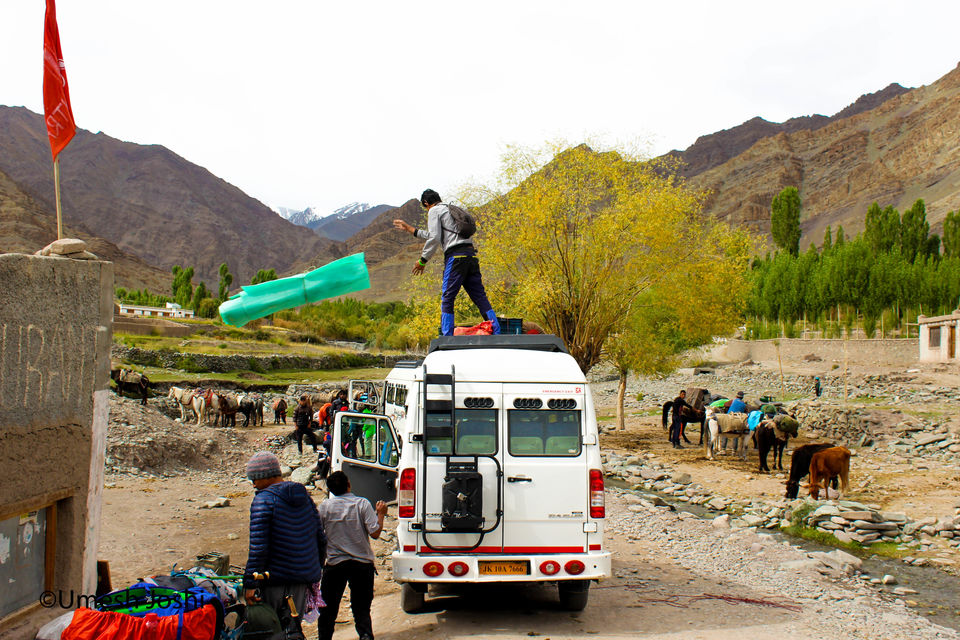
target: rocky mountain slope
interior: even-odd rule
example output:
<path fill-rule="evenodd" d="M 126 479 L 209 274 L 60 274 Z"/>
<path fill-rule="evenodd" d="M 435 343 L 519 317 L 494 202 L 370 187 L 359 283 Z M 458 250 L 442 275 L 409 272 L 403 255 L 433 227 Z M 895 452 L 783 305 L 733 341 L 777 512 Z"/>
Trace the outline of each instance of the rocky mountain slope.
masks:
<path fill-rule="evenodd" d="M 57 239 L 56 217 L 24 192 L 4 173 L 0 171 L 0 252 L 32 253 Z M 64 236 L 81 238 L 88 243 L 88 249 L 101 258 L 115 263 L 115 279 L 117 286 L 135 289 L 147 288 L 155 292 L 167 292 L 170 285 L 171 275 L 167 272 L 150 265 L 138 257 L 125 252 L 114 244 L 75 229 L 67 217 L 64 226 Z"/>
<path fill-rule="evenodd" d="M 174 264 L 195 266 L 199 279 L 216 284 L 218 266 L 226 260 L 238 282 L 247 282 L 258 268 L 272 268 L 285 273 L 298 258 L 323 263 L 342 255 L 340 246 L 281 219 L 256 199 L 160 145 L 141 145 L 121 141 L 104 134 L 78 130 L 77 135 L 61 155 L 62 193 L 65 214 L 79 230 L 115 243 L 119 248 L 167 271 Z M 48 142 L 41 116 L 23 108 L 0 107 L 0 169 L 46 211 L 53 211 L 53 183 Z"/>
<path fill-rule="evenodd" d="M 791 133 L 805 130 L 814 131 L 831 123 L 872 109 L 892 98 L 903 94 L 910 90 L 896 83 L 892 83 L 882 90 L 862 96 L 839 112 L 829 117 L 820 114 L 792 118 L 782 123 L 771 122 L 757 116 L 735 127 L 699 137 L 695 143 L 683 151 L 673 151 L 669 155 L 677 158 L 684 164 L 680 174 L 687 177 L 698 175 L 721 164 L 745 151 L 760 139 L 783 133 Z"/>
<path fill-rule="evenodd" d="M 865 212 L 873 201 L 905 210 L 918 198 L 925 199 L 928 219 L 935 230 L 941 228 L 946 213 L 960 206 L 960 66 L 934 83 L 891 98 L 871 110 L 834 121 L 818 129 L 782 133 L 763 138 L 738 155 L 691 178 L 691 183 L 712 192 L 706 203 L 706 210 L 733 224 L 744 225 L 762 234 L 769 231 L 769 209 L 772 198 L 786 186 L 798 186 L 803 203 L 802 220 L 802 244 L 821 243 L 826 226 L 842 224 L 847 233 L 861 231 Z"/>

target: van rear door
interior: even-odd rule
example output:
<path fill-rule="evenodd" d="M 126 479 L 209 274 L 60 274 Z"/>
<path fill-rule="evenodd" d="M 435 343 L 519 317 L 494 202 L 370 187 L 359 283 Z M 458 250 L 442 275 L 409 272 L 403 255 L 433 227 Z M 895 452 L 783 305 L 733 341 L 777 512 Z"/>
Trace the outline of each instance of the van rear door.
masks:
<path fill-rule="evenodd" d="M 399 452 L 400 445 L 390 418 L 383 415 L 365 414 L 349 412 L 338 412 L 334 424 L 331 469 L 344 471 L 350 479 L 353 494 L 367 498 L 374 504 L 379 500 L 389 502 L 396 499 Z"/>
<path fill-rule="evenodd" d="M 502 548 L 502 527 L 498 525 L 499 486 L 500 482 L 498 460 L 501 438 L 500 398 L 502 385 L 498 383 L 457 382 L 456 387 L 456 423 L 451 425 L 449 414 L 424 412 L 425 425 L 423 479 L 418 478 L 418 501 L 424 499 L 426 519 L 425 526 L 426 534 L 421 536 L 420 551 L 432 553 L 455 553 L 468 549 L 476 553 L 500 553 Z M 477 473 L 481 474 L 482 524 L 483 534 L 476 532 L 444 532 L 441 519 L 448 466 L 455 467 L 464 464 L 475 464 Z M 447 385 L 441 388 L 438 396 L 451 391 Z M 419 493 L 420 487 L 425 488 L 425 494 Z"/>
<path fill-rule="evenodd" d="M 583 444 L 583 433 L 585 416 L 583 387 L 562 385 L 543 388 L 539 385 L 504 385 L 505 424 L 503 446 L 504 486 L 504 553 L 573 553 L 586 551 L 587 534 L 584 530 L 589 515 L 589 490 L 587 460 Z"/>

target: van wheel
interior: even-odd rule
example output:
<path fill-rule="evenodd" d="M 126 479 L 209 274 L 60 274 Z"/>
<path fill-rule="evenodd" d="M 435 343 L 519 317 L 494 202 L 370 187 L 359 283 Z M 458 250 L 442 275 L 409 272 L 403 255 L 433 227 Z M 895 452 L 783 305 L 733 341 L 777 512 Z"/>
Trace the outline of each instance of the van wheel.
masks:
<path fill-rule="evenodd" d="M 406 613 L 418 613 L 423 607 L 425 602 L 426 586 L 428 585 L 423 584 L 403 583 L 401 586 L 401 608 Z"/>
<path fill-rule="evenodd" d="M 564 610 L 571 611 L 582 611 L 586 606 L 588 601 L 590 580 L 569 580 L 558 582 L 558 593 L 561 606 Z"/>

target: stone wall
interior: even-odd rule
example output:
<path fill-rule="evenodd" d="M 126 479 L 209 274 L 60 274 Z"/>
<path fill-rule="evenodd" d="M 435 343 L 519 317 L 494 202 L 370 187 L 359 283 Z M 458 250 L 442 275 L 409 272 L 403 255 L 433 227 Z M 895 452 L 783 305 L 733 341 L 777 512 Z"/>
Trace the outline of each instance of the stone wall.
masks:
<path fill-rule="evenodd" d="M 801 359 L 806 356 L 812 354 L 827 362 L 843 364 L 846 350 L 846 357 L 849 365 L 874 365 L 909 366 L 917 363 L 919 359 L 919 347 L 917 338 L 907 339 L 779 339 L 779 346 L 782 359 Z M 777 348 L 774 340 L 728 340 L 725 345 L 718 345 L 713 352 L 716 357 L 735 362 L 749 360 L 760 362 L 777 362 Z"/>
<path fill-rule="evenodd" d="M 343 352 L 317 357 L 282 354 L 264 356 L 228 355 L 215 355 L 144 349 L 119 345 L 114 345 L 112 352 L 113 358 L 131 364 L 197 372 L 212 372 L 223 373 L 246 370 L 261 371 L 300 369 L 325 370 L 370 367 L 393 367 L 398 360 L 418 360 L 417 356 L 412 354 L 403 356 L 388 356 L 362 352 Z"/>
<path fill-rule="evenodd" d="M 30 538 L 44 536 L 46 547 L 38 552 L 52 561 L 42 563 L 44 588 L 57 593 L 93 594 L 96 587 L 96 561 L 103 480 L 103 467 L 108 411 L 108 383 L 114 275 L 112 263 L 3 253 L 0 257 L 0 430 L 0 522 L 20 516 L 18 536 L 30 525 Z M 6 640 L 33 639 L 40 624 L 65 612 L 58 608 L 41 608 L 38 603 L 41 593 L 33 594 L 24 571 L 16 565 L 7 573 L 16 581 L 2 588 L 26 590 L 33 601 L 0 619 L 0 635 Z M 24 515 L 45 508 L 47 521 L 24 525 Z M 15 561 L 8 555 L 0 554 L 0 563 Z M 3 546 L 20 544 L 19 540 L 7 540 Z"/>

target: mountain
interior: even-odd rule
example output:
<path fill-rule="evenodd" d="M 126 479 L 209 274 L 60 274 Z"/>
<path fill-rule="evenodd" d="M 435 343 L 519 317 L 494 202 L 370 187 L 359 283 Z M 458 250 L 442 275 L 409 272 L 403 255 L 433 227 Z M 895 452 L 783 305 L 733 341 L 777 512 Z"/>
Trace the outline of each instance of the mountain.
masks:
<path fill-rule="evenodd" d="M 704 204 L 707 213 L 762 234 L 769 233 L 770 200 L 786 186 L 798 187 L 802 201 L 801 227 L 804 234 L 800 244 L 821 243 L 826 226 L 842 224 L 848 235 L 862 231 L 865 212 L 872 202 L 894 206 L 902 212 L 920 197 L 925 200 L 928 220 L 934 230 L 939 230 L 948 211 L 960 208 L 960 66 L 933 83 L 882 100 L 867 98 L 860 106 L 877 105 L 862 112 L 853 104 L 846 115 L 817 128 L 778 133 L 762 138 L 734 156 L 689 178 L 692 185 L 711 192 Z"/>
<path fill-rule="evenodd" d="M 61 155 L 61 189 L 65 222 L 80 232 L 99 237 L 167 272 L 175 264 L 196 267 L 197 279 L 215 287 L 220 263 L 227 262 L 238 283 L 248 282 L 258 269 L 274 268 L 279 273 L 288 273 L 294 263 L 304 260 L 320 265 L 345 254 L 340 244 L 313 234 L 279 217 L 265 205 L 206 170 L 159 145 L 143 145 L 120 141 L 107 135 L 78 129 L 77 135 Z M 0 107 L 0 169 L 45 211 L 53 211 L 53 182 L 48 141 L 42 117 L 22 107 Z"/>
<path fill-rule="evenodd" d="M 303 210 L 296 210 L 283 207 L 275 208 L 276 213 L 286 220 L 298 226 L 308 226 L 312 223 L 319 222 L 322 218 L 311 206 Z"/>
<path fill-rule="evenodd" d="M 0 171 L 0 252 L 32 253 L 57 239 L 56 215 L 48 211 L 21 189 L 9 176 Z M 131 289 L 141 289 L 145 287 L 156 293 L 166 293 L 169 289 L 172 278 L 171 274 L 150 265 L 139 258 L 123 251 L 112 243 L 77 230 L 66 224 L 64 230 L 65 237 L 77 237 L 87 242 L 89 250 L 100 258 L 114 262 L 115 278 L 116 285 Z"/>
<path fill-rule="evenodd" d="M 365 203 L 353 203 L 335 211 L 330 215 L 311 222 L 306 225 L 320 235 L 336 241 L 345 241 L 362 230 L 384 212 L 396 208 L 390 205 L 383 204 L 372 206 Z"/>
<path fill-rule="evenodd" d="M 699 137 L 694 144 L 683 151 L 673 151 L 668 154 L 684 163 L 679 173 L 685 177 L 695 176 L 718 166 L 745 151 L 761 139 L 784 133 L 817 130 L 834 122 L 872 109 L 895 97 L 910 91 L 895 82 L 880 91 L 862 96 L 839 112 L 829 117 L 818 114 L 792 118 L 782 123 L 774 123 L 757 116 L 733 128 Z"/>

